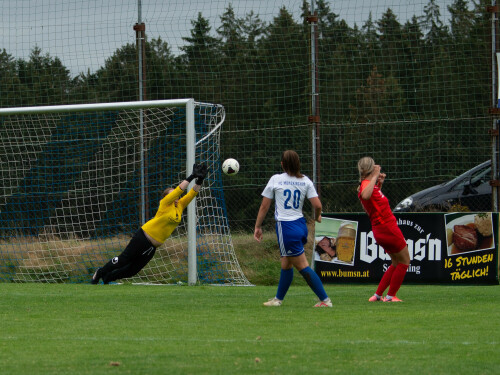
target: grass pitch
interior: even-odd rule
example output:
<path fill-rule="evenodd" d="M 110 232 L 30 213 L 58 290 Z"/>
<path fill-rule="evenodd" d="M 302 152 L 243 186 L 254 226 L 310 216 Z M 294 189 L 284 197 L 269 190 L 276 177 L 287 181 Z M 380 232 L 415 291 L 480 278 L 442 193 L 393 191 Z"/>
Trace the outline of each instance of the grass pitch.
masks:
<path fill-rule="evenodd" d="M 276 286 L 240 287 L 213 287 L 49 284 L 0 284 L 0 374 L 9 374 L 93 374 L 364 374 L 500 374 L 500 286 L 440 286 L 404 285 L 398 295 L 405 303 L 370 303 L 366 301 L 376 287 L 372 285 L 326 285 L 326 289 L 335 304 L 333 308 L 314 309 L 315 297 L 307 286 L 293 284 L 283 305 L 277 308 L 263 308 L 262 303 L 275 294 Z"/>

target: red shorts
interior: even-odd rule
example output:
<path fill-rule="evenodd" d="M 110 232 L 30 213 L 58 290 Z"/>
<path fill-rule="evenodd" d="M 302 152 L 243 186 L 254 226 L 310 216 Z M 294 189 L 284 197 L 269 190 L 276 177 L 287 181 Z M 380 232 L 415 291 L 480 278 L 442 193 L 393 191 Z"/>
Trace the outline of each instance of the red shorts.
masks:
<path fill-rule="evenodd" d="M 396 221 L 392 222 L 391 222 L 380 225 L 372 226 L 372 231 L 375 239 L 378 245 L 382 246 L 386 253 L 397 253 L 401 251 L 407 244 L 405 239 Z"/>

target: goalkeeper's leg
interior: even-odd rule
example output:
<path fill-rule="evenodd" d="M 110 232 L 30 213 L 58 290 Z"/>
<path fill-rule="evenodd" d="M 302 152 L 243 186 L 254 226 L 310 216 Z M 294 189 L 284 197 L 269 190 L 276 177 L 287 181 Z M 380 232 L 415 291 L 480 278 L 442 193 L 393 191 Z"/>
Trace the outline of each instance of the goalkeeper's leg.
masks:
<path fill-rule="evenodd" d="M 153 257 L 157 248 L 152 247 L 146 250 L 141 254 L 135 258 L 129 263 L 123 267 L 115 269 L 102 278 L 105 284 L 120 279 L 128 278 L 134 276 L 144 268 L 147 264 Z"/>
<path fill-rule="evenodd" d="M 126 267 L 129 265 L 133 264 L 137 261 L 141 264 L 143 263 L 137 259 L 142 257 L 142 254 L 149 254 L 150 251 L 154 254 L 155 247 L 151 243 L 146 237 L 142 229 L 139 229 L 134 235 L 127 246 L 121 254 L 114 257 L 100 269 L 95 274 L 102 278 L 104 282 L 109 282 L 111 274 L 115 271 Z M 152 255 L 148 260 L 149 261 L 151 259 Z"/>

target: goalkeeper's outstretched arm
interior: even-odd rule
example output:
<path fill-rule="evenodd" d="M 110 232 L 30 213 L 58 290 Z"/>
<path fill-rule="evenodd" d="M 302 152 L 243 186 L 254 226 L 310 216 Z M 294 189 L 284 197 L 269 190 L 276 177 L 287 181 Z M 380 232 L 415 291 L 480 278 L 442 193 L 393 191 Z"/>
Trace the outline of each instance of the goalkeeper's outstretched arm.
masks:
<path fill-rule="evenodd" d="M 195 179 L 195 184 L 192 189 L 199 193 L 202 183 L 206 176 L 208 171 L 207 166 L 203 164 L 194 164 L 192 173 L 184 180 L 180 183 L 179 187 L 184 191 L 186 190 L 190 182 Z"/>

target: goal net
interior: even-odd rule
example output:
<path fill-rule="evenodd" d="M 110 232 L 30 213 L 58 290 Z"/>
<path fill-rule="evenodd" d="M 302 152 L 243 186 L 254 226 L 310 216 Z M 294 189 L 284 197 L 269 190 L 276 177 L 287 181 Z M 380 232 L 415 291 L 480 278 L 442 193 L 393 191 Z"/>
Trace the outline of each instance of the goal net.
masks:
<path fill-rule="evenodd" d="M 0 280 L 11 282 L 89 283 L 93 271 L 121 252 L 141 225 L 154 216 L 164 188 L 177 186 L 191 171 L 194 162 L 207 164 L 209 172 L 195 203 L 189 205 L 179 226 L 161 247 L 148 265 L 136 276 L 125 281 L 137 283 L 171 284 L 175 283 L 241 285 L 250 285 L 243 273 L 236 258 L 228 224 L 223 191 L 219 152 L 221 126 L 226 116 L 223 106 L 183 99 L 171 100 L 0 109 Z"/>

